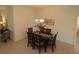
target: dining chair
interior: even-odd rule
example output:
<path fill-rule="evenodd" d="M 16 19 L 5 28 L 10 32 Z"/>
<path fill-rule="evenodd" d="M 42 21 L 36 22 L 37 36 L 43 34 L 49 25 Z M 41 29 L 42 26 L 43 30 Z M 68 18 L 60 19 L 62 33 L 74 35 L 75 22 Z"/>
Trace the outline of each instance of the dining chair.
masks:
<path fill-rule="evenodd" d="M 28 45 L 32 44 L 32 40 L 33 32 L 33 28 L 28 28 L 27 34 L 28 42 L 27 46 L 30 46 Z"/>
<path fill-rule="evenodd" d="M 53 33 L 51 36 L 51 37 L 48 42 L 48 46 L 46 47 L 51 47 L 52 48 L 52 52 L 54 52 L 54 48 L 56 48 L 56 40 L 58 32 L 54 35 Z"/>
<path fill-rule="evenodd" d="M 51 29 L 47 29 L 47 27 L 45 30 L 46 34 L 51 34 Z"/>
<path fill-rule="evenodd" d="M 40 33 L 45 33 L 45 28 L 41 28 L 40 31 Z"/>
<path fill-rule="evenodd" d="M 36 50 L 36 47 L 39 51 L 40 54 L 42 48 L 44 48 L 46 53 L 46 45 L 45 42 L 47 41 L 43 40 L 42 36 L 38 35 L 39 34 L 34 34 L 34 43 L 33 43 Z"/>
<path fill-rule="evenodd" d="M 28 32 L 33 32 L 33 28 L 28 28 Z"/>
<path fill-rule="evenodd" d="M 33 37 L 33 33 L 31 32 L 27 32 L 28 43 L 27 46 L 31 46 L 30 45 L 32 46 Z"/>
<path fill-rule="evenodd" d="M 52 50 L 54 53 L 54 48 L 56 48 L 56 40 L 58 33 L 59 32 L 57 32 L 52 39 Z"/>

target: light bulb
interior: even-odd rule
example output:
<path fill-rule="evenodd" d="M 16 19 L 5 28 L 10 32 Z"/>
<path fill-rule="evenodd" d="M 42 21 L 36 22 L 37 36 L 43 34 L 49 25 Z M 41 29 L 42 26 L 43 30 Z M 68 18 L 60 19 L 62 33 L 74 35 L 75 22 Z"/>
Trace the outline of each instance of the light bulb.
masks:
<path fill-rule="evenodd" d="M 35 19 L 35 22 L 38 22 L 38 19 Z"/>
<path fill-rule="evenodd" d="M 40 22 L 44 22 L 44 19 L 40 19 Z"/>

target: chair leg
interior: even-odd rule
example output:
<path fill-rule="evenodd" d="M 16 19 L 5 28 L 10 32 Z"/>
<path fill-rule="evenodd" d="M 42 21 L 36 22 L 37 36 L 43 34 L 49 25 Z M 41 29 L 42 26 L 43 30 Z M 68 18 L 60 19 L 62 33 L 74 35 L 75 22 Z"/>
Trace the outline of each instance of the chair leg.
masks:
<path fill-rule="evenodd" d="M 47 48 L 45 48 L 45 52 L 47 52 Z"/>
<path fill-rule="evenodd" d="M 39 55 L 41 51 L 40 45 L 39 48 Z"/>
<path fill-rule="evenodd" d="M 30 43 L 29 39 L 28 42 L 27 46 L 29 47 Z"/>
<path fill-rule="evenodd" d="M 35 46 L 36 45 L 32 44 L 32 49 L 35 50 Z"/>
<path fill-rule="evenodd" d="M 45 45 L 45 52 L 47 52 L 47 47 Z"/>
<path fill-rule="evenodd" d="M 10 36 L 9 35 L 8 39 L 11 40 Z"/>
<path fill-rule="evenodd" d="M 55 47 L 56 50 L 56 44 L 54 45 Z"/>
<path fill-rule="evenodd" d="M 4 42 L 7 43 L 7 40 L 5 38 Z"/>
<path fill-rule="evenodd" d="M 54 52 L 54 45 L 52 43 L 52 52 Z"/>
<path fill-rule="evenodd" d="M 54 52 L 54 48 L 52 46 L 52 52 Z"/>
<path fill-rule="evenodd" d="M 29 43 L 28 42 L 27 47 L 29 47 Z"/>

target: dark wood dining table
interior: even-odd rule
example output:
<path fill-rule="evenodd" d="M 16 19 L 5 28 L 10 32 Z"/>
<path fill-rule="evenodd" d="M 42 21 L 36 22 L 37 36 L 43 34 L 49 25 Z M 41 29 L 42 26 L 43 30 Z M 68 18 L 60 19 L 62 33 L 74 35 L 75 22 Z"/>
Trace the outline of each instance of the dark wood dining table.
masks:
<path fill-rule="evenodd" d="M 33 32 L 33 33 L 41 36 L 49 39 L 50 41 L 53 37 L 53 34 L 51 34 L 41 33 L 38 31 L 37 31 Z"/>
<path fill-rule="evenodd" d="M 36 49 L 37 47 L 42 46 L 40 45 L 41 43 L 44 44 L 42 45 L 45 50 L 46 53 L 47 48 L 50 46 L 52 47 L 52 52 L 54 52 L 54 46 L 56 47 L 56 37 L 57 37 L 58 32 L 56 34 L 51 34 L 51 32 L 50 33 L 47 33 L 47 32 L 41 32 L 41 31 L 31 31 L 31 32 L 27 32 L 28 35 L 28 45 L 29 45 L 29 37 L 31 39 L 31 45 L 33 49 L 35 49 L 35 47 L 33 46 L 38 45 L 36 46 Z M 39 53 L 40 53 L 40 50 L 41 48 L 39 48 Z M 35 44 L 35 43 L 37 43 Z M 48 31 L 49 32 L 49 31 Z M 44 46 L 43 45 L 44 45 Z"/>
<path fill-rule="evenodd" d="M 54 34 L 47 34 L 47 33 L 43 33 L 39 31 L 27 32 L 28 35 L 28 46 L 29 46 L 29 43 L 30 43 L 31 46 L 32 46 L 32 49 L 36 49 L 36 48 L 39 49 L 39 54 L 41 49 L 44 48 L 46 53 L 47 51 L 48 46 L 50 46 L 50 44 L 49 43 L 52 43 L 52 41 L 54 37 Z M 30 42 L 29 42 L 30 41 Z M 52 45 L 51 46 L 52 46 Z"/>

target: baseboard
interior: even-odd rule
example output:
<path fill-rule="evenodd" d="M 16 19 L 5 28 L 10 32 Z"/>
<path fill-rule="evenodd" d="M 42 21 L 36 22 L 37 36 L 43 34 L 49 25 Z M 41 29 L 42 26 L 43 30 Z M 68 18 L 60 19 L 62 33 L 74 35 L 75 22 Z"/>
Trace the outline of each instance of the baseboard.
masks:
<path fill-rule="evenodd" d="M 61 40 L 56 40 L 67 44 L 74 46 L 74 44 Z"/>

